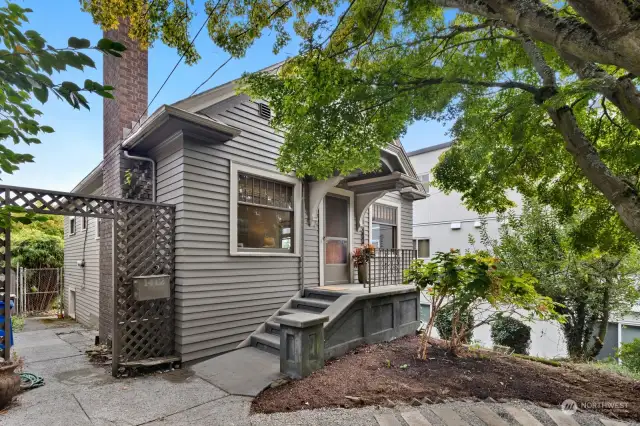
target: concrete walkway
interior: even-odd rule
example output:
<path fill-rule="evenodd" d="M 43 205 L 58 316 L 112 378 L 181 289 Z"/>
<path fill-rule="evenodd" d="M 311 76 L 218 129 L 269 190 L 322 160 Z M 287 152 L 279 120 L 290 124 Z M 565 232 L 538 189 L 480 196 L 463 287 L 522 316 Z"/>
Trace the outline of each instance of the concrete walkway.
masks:
<path fill-rule="evenodd" d="M 249 415 L 251 396 L 264 384 L 254 377 L 243 384 L 243 377 L 258 376 L 265 380 L 279 375 L 273 368 L 273 359 L 251 350 L 242 350 L 198 364 L 192 368 L 135 378 L 114 379 L 106 367 L 98 367 L 89 363 L 84 351 L 93 344 L 95 333 L 74 325 L 63 328 L 50 328 L 18 333 L 15 337 L 16 349 L 19 355 L 25 358 L 25 370 L 45 377 L 45 386 L 21 393 L 16 404 L 0 414 L 0 425 L 15 426 L 153 425 L 158 426 L 213 426 L 224 425 L 263 426 L 314 425 L 383 426 L 400 424 L 404 426 L 503 425 L 498 422 L 491 423 L 485 419 L 501 418 L 509 425 L 566 426 L 570 424 L 557 423 L 541 408 L 533 405 L 469 403 L 454 403 L 390 408 L 368 407 L 357 409 L 308 410 L 286 413 Z M 578 413 L 573 418 L 582 426 L 608 426 L 614 423 L 601 423 L 600 416 Z M 507 410 L 520 410 L 524 419 L 527 414 L 538 423 L 524 423 L 515 419 Z"/>

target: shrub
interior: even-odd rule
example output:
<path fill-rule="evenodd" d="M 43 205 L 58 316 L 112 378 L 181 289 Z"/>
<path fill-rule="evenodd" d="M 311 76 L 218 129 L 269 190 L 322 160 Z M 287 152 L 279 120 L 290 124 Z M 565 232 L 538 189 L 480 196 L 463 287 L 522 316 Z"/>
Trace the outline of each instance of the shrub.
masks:
<path fill-rule="evenodd" d="M 491 325 L 491 337 L 494 343 L 495 344 L 510 347 L 516 353 L 526 355 L 528 351 L 531 340 L 531 328 L 522 322 L 514 318 L 506 316 L 503 316 L 496 319 Z"/>
<path fill-rule="evenodd" d="M 16 241 L 12 248 L 13 257 L 12 262 L 14 266 L 18 264 L 27 268 L 55 268 L 62 267 L 64 263 L 64 250 L 63 239 L 59 237 L 45 234 L 39 231 L 36 231 L 24 236 L 22 240 Z"/>
<path fill-rule="evenodd" d="M 441 338 L 447 340 L 451 339 L 452 333 L 452 319 L 454 310 L 453 305 L 449 304 L 442 307 L 435 316 L 434 325 L 438 332 Z M 461 340 L 461 343 L 466 343 L 471 340 L 473 333 L 474 320 L 472 315 L 468 312 L 461 315 L 460 322 L 462 324 L 466 324 L 466 332 L 464 336 Z"/>
<path fill-rule="evenodd" d="M 623 365 L 629 370 L 635 373 L 640 373 L 640 339 L 636 337 L 632 342 L 626 343 L 622 343 L 618 350 L 617 355 L 621 360 Z"/>

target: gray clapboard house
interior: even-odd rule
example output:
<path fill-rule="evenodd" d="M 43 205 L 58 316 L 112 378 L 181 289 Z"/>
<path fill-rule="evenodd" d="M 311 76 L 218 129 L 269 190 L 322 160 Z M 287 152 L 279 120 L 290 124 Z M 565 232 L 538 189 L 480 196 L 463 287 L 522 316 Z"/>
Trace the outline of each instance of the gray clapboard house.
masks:
<path fill-rule="evenodd" d="M 145 97 L 141 105 L 146 105 L 146 70 L 132 79 L 121 73 L 116 83 L 118 103 L 105 99 L 105 158 L 73 191 L 94 194 L 127 196 L 129 191 L 138 190 L 138 197 L 176 205 L 175 302 L 176 351 L 185 362 L 211 356 L 250 344 L 277 352 L 277 325 L 268 320 L 281 310 L 321 312 L 356 286 L 363 297 L 371 297 L 357 281 L 351 261 L 352 249 L 370 241 L 385 252 L 385 264 L 379 263 L 370 284 L 379 291 L 383 284 L 399 284 L 402 264 L 412 256 L 413 201 L 427 196 L 400 142 L 391 143 L 380 154 L 380 171 L 368 175 L 357 172 L 321 182 L 280 173 L 274 166 L 284 137 L 271 127 L 269 104 L 237 93 L 233 81 L 171 105 L 163 105 L 139 125 L 123 129 L 115 139 L 110 129 L 127 127 L 127 111 L 121 106 L 134 96 Z M 101 312 L 104 299 L 101 293 L 102 268 L 109 245 L 100 242 L 110 235 L 108 224 L 80 218 L 65 218 L 65 301 L 67 312 L 85 325 L 95 326 L 105 320 Z M 387 296 L 401 295 L 410 302 L 402 309 L 386 304 L 370 315 L 390 316 L 392 323 L 386 327 L 405 334 L 415 329 L 418 313 L 416 293 L 408 285 L 397 288 Z M 367 333 L 357 297 L 332 316 L 333 324 L 356 321 L 358 330 L 336 343 L 346 348 L 363 341 Z M 140 52 L 129 52 L 117 63 L 105 61 L 105 83 L 123 67 L 141 67 Z"/>

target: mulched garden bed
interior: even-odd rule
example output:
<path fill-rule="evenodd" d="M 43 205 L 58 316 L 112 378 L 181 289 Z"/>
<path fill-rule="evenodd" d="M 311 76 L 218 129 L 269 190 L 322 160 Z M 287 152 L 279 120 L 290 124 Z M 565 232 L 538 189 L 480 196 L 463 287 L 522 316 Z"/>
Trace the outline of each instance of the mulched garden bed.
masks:
<path fill-rule="evenodd" d="M 344 356 L 328 362 L 323 369 L 306 378 L 265 390 L 253 402 L 251 411 L 266 413 L 281 412 L 328 407 L 350 408 L 365 405 L 388 405 L 392 402 L 416 403 L 415 399 L 429 404 L 462 399 L 528 400 L 543 406 L 558 406 L 568 398 L 582 404 L 616 403 L 616 407 L 591 409 L 607 415 L 640 421 L 640 382 L 604 371 L 574 367 L 570 364 L 555 367 L 524 359 L 478 350 L 462 351 L 457 357 L 449 356 L 436 340 L 431 347 L 426 362 L 416 358 L 419 336 L 410 336 L 386 343 L 361 347 Z"/>

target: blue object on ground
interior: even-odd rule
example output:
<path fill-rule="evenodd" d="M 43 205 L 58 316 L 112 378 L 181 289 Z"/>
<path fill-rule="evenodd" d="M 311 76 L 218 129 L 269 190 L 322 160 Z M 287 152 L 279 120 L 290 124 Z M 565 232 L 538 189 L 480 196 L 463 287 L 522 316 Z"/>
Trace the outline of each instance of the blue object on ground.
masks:
<path fill-rule="evenodd" d="M 0 340 L 1 338 L 4 342 L 4 315 L 0 315 Z M 10 318 L 10 345 L 13 346 L 14 342 L 13 336 L 12 321 Z M 0 301 L 0 312 L 4 312 L 4 301 Z M 13 309 L 14 305 L 14 301 L 10 301 L 10 309 Z M 0 342 L 0 349 L 4 350 L 4 344 Z"/>

